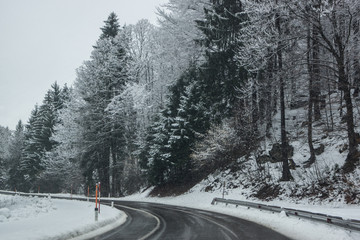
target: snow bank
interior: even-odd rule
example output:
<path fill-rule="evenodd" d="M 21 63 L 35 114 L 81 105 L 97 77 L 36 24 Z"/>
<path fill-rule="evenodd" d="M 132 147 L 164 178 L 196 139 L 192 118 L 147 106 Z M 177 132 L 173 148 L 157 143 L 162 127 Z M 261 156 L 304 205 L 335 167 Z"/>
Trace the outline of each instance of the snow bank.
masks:
<path fill-rule="evenodd" d="M 152 202 L 195 208 L 231 215 L 257 223 L 281 233 L 295 240 L 356 240 L 360 239 L 360 232 L 351 231 L 338 227 L 323 223 L 311 221 L 290 216 L 289 218 L 283 213 L 272 213 L 265 211 L 261 211 L 257 209 L 248 209 L 244 207 L 236 207 L 232 205 L 225 206 L 225 204 L 211 205 L 211 202 L 214 197 L 222 197 L 220 188 L 215 194 L 201 191 L 201 185 L 197 185 L 186 194 L 180 196 L 159 198 L 155 197 L 147 197 L 149 190 L 140 194 L 137 194 L 123 198 L 125 200 Z M 280 202 L 266 202 L 266 204 L 276 205 L 284 207 L 288 207 L 329 214 L 338 215 L 349 218 L 360 217 L 360 206 L 335 205 L 337 206 L 327 205 L 309 205 L 305 203 L 297 204 L 285 200 Z M 241 200 L 250 201 L 242 197 L 240 193 L 235 191 L 225 197 Z"/>
<path fill-rule="evenodd" d="M 68 239 L 74 237 L 78 237 L 75 239 L 83 239 L 100 234 L 120 225 L 126 221 L 126 216 L 122 211 L 103 205 L 102 204 L 98 222 L 95 222 L 94 211 L 94 203 L 79 201 L 60 200 L 56 199 L 32 197 L 10 196 L 0 195 L 0 239 L 12 240 L 25 239 L 31 240 L 34 239 Z M 88 235 L 80 236 L 84 234 Z"/>
<path fill-rule="evenodd" d="M 49 213 L 56 209 L 54 206 L 52 201 L 48 198 L 43 198 L 31 197 L 27 198 L 19 196 L 10 196 L 0 195 L 0 223 L 12 222 L 27 218 L 41 215 L 45 213 Z"/>

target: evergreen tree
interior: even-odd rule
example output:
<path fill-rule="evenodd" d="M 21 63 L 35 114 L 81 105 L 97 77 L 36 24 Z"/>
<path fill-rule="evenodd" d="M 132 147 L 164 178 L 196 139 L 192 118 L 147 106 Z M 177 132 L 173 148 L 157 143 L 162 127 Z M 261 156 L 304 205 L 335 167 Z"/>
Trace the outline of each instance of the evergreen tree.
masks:
<path fill-rule="evenodd" d="M 201 88 L 197 87 L 199 74 L 195 68 L 190 68 L 177 82 L 170 90 L 169 101 L 166 107 L 161 113 L 154 125 L 150 130 L 148 140 L 148 147 L 144 148 L 149 150 L 148 159 L 148 171 L 150 182 L 157 185 L 169 184 L 184 184 L 192 178 L 191 173 L 192 165 L 190 157 L 195 141 L 209 129 L 210 119 L 204 104 L 201 100 Z M 145 155 L 141 156 L 146 159 Z"/>
<path fill-rule="evenodd" d="M 159 114 L 153 125 L 150 127 L 147 139 L 147 146 L 143 149 L 142 156 L 142 163 L 143 167 L 147 170 L 147 176 L 150 183 L 158 186 L 164 184 L 168 182 L 169 168 L 170 163 L 168 160 L 168 155 L 163 153 L 166 153 L 166 147 L 169 137 L 168 130 L 164 127 L 168 124 L 167 118 L 165 118 L 163 114 Z M 149 150 L 145 153 L 144 150 Z"/>
<path fill-rule="evenodd" d="M 169 101 L 151 131 L 148 140 L 149 157 L 149 174 L 154 184 L 160 185 L 165 183 L 180 184 L 190 180 L 192 165 L 190 158 L 194 144 L 209 128 L 211 122 L 220 123 L 222 119 L 232 115 L 236 98 L 236 88 L 240 86 L 241 82 L 246 80 L 246 71 L 238 65 L 235 56 L 235 49 L 241 46 L 237 39 L 237 35 L 243 20 L 237 16 L 242 10 L 241 1 L 226 0 L 224 1 L 211 1 L 211 7 L 205 9 L 205 20 L 197 21 L 199 29 L 203 32 L 204 36 L 198 43 L 205 48 L 205 63 L 198 69 L 190 66 L 169 90 Z"/>
<path fill-rule="evenodd" d="M 190 108 L 191 92 L 193 85 L 191 84 L 186 87 L 182 93 L 179 104 L 178 105 L 177 112 L 170 125 L 169 126 L 169 130 L 170 136 L 167 144 L 168 148 L 169 156 L 170 154 L 169 160 L 172 164 L 170 166 L 170 172 L 172 181 L 176 183 L 184 183 L 189 180 L 189 176 L 192 166 L 190 159 L 191 148 L 195 140 L 195 133 L 189 120 L 194 116 L 190 115 L 189 112 Z"/>
<path fill-rule="evenodd" d="M 78 71 L 78 76 L 75 85 L 75 90 L 84 102 L 80 114 L 79 119 L 84 126 L 82 135 L 86 144 L 82 148 L 81 165 L 88 185 L 100 180 L 103 184 L 103 191 L 107 193 L 116 194 L 121 194 L 119 179 L 118 175 L 121 171 L 121 165 L 119 161 L 124 153 L 125 144 L 123 143 L 126 141 L 124 132 L 123 119 L 116 119 L 108 109 L 114 98 L 118 97 L 123 92 L 125 84 L 129 81 L 128 70 L 129 59 L 128 52 L 129 38 L 126 31 L 119 29 L 116 15 L 112 13 L 102 30 L 103 32 L 91 55 L 91 60 L 86 62 Z"/>
<path fill-rule="evenodd" d="M 38 105 L 36 105 L 32 112 L 25 130 L 25 136 L 24 149 L 22 153 L 21 161 L 19 170 L 23 176 L 24 180 L 25 180 L 22 184 L 22 186 L 19 186 L 19 190 L 24 191 L 28 191 L 32 186 L 36 180 L 36 176 L 42 169 L 40 161 L 40 155 L 43 150 L 40 144 L 37 140 L 41 137 L 38 135 L 41 131 L 40 117 Z"/>
<path fill-rule="evenodd" d="M 120 28 L 120 27 L 117 16 L 113 11 L 105 22 L 104 20 L 105 26 L 101 28 L 102 32 L 100 39 L 104 39 L 115 38 L 119 32 Z"/>
<path fill-rule="evenodd" d="M 45 170 L 44 161 L 47 152 L 51 151 L 55 147 L 56 143 L 52 138 L 54 131 L 54 127 L 57 122 L 58 111 L 63 107 L 63 100 L 62 98 L 63 94 L 58 84 L 54 83 L 51 87 L 53 87 L 47 93 L 44 98 L 42 105 L 36 106 L 32 112 L 28 123 L 26 127 L 24 147 L 23 149 L 20 166 L 20 170 L 25 179 L 23 190 L 26 191 L 30 190 L 41 183 L 40 174 Z M 42 184 L 46 186 L 46 182 Z"/>
<path fill-rule="evenodd" d="M 21 120 L 20 120 L 16 126 L 16 128 L 10 147 L 10 159 L 8 169 L 9 173 L 8 186 L 9 186 L 11 190 L 20 189 L 19 186 L 21 186 L 24 181 L 23 175 L 21 174 L 20 167 L 21 160 L 22 156 L 22 152 L 24 145 L 24 126 Z"/>
<path fill-rule="evenodd" d="M 9 162 L 10 154 L 10 147 L 12 138 L 12 134 L 9 128 L 0 126 L 0 186 L 1 188 L 5 188 L 8 177 L 7 170 Z"/>
<path fill-rule="evenodd" d="M 241 14 L 243 11 L 242 5 L 240 0 L 211 0 L 211 7 L 205 9 L 205 20 L 197 21 L 198 27 L 203 33 L 205 37 L 198 41 L 201 45 L 205 47 L 206 57 L 206 62 L 202 67 L 202 76 L 200 80 L 202 84 L 203 99 L 210 108 L 214 121 L 219 123 L 223 118 L 230 117 L 233 112 L 234 105 L 236 101 L 236 89 L 240 87 L 242 82 L 246 80 L 247 72 L 240 66 L 238 66 L 235 56 L 236 52 L 241 46 L 241 42 L 238 41 L 238 35 L 241 28 L 241 24 L 244 20 Z"/>

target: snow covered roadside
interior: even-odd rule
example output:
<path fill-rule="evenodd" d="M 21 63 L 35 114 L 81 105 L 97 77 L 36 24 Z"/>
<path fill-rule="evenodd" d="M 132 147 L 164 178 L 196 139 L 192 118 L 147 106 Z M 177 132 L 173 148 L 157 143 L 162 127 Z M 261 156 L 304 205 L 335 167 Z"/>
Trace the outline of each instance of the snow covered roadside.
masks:
<path fill-rule="evenodd" d="M 88 202 L 53 199 L 48 198 L 28 197 L 0 195 L 0 239 L 9 240 L 13 240 L 26 239 L 30 240 L 35 239 L 68 239 L 76 237 L 75 239 L 85 239 L 108 231 L 122 224 L 126 221 L 126 215 L 121 211 L 102 204 L 100 212 L 98 222 L 95 222 L 94 211 L 94 203 Z"/>
<path fill-rule="evenodd" d="M 160 198 L 154 197 L 147 197 L 149 190 L 141 194 L 137 194 L 123 198 L 122 200 L 140 201 L 161 203 L 195 208 L 232 215 L 244 219 L 260 224 L 283 234 L 295 240 L 356 240 L 360 239 L 360 232 L 346 230 L 339 227 L 333 226 L 323 223 L 300 219 L 293 217 L 288 217 L 283 213 L 272 213 L 265 211 L 261 211 L 257 209 L 248 209 L 244 207 L 236 207 L 232 205 L 225 206 L 225 204 L 211 205 L 211 202 L 214 197 L 221 197 L 220 191 L 216 194 L 212 193 L 201 192 L 197 186 L 188 193 L 180 196 Z M 318 206 L 312 205 L 310 206 L 304 203 L 300 204 L 295 204 L 285 201 L 280 202 L 266 202 L 265 204 L 275 205 L 279 206 L 299 209 L 303 209 L 309 211 L 331 214 L 351 218 L 357 216 L 356 220 L 360 218 L 360 206 L 344 206 L 331 207 L 330 205 Z M 233 196 L 225 196 L 228 198 L 250 201 Z"/>

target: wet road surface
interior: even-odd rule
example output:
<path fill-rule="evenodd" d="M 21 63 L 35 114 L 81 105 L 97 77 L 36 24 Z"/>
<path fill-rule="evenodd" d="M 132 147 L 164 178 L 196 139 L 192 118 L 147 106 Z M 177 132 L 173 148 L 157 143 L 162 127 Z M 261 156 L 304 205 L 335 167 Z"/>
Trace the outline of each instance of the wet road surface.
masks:
<path fill-rule="evenodd" d="M 124 239 L 128 240 L 137 239 L 144 239 L 155 240 L 159 239 L 180 240 L 201 239 L 212 240 L 210 239 L 218 240 L 227 239 L 232 240 L 236 239 L 251 240 L 258 240 L 262 239 L 271 240 L 287 240 L 290 239 L 274 231 L 255 223 L 231 216 L 217 213 L 194 209 L 175 206 L 151 203 L 122 201 L 115 201 L 113 206 L 125 212 L 128 216 L 127 220 L 124 224 L 117 228 L 94 238 L 91 240 L 111 240 Z"/>

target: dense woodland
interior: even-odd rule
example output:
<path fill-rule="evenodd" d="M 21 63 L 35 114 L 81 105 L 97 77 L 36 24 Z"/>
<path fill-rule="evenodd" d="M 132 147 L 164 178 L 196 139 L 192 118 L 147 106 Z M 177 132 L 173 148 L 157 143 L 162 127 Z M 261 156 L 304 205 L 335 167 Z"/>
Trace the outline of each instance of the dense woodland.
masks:
<path fill-rule="evenodd" d="M 133 25 L 121 25 L 114 13 L 110 14 L 101 29 L 102 33 L 93 48 L 90 59 L 77 69 L 77 77 L 72 87 L 53 84 L 40 105 L 35 106 L 27 123 L 18 122 L 15 132 L 0 126 L 0 188 L 9 190 L 55 192 L 74 190 L 83 193 L 88 186 L 92 189 L 96 182 L 102 182 L 102 191 L 113 196 L 127 195 L 147 186 L 168 187 L 191 186 L 215 170 L 231 163 L 257 149 L 263 139 L 273 134 L 272 127 L 274 115 L 280 113 L 281 127 L 278 145 L 280 146 L 281 176 L 277 181 L 292 181 L 288 157 L 289 142 L 285 116 L 287 111 L 303 104 L 309 111 L 303 120 L 307 128 L 309 156 L 304 166 L 309 167 L 317 161 L 312 136 L 314 123 L 326 120 L 328 132 L 333 130 L 333 115 L 338 114 L 342 116 L 347 135 L 347 157 L 341 171 L 353 172 L 359 161 L 358 143 L 359 137 L 355 130 L 354 107 L 353 103 L 359 94 L 360 80 L 359 52 L 360 0 L 169 0 L 168 4 L 158 9 L 159 26 L 154 26 L 144 19 Z M 341 94 L 341 101 L 345 108 L 335 109 L 324 116 L 323 108 L 331 102 L 326 99 L 336 92 Z"/>

